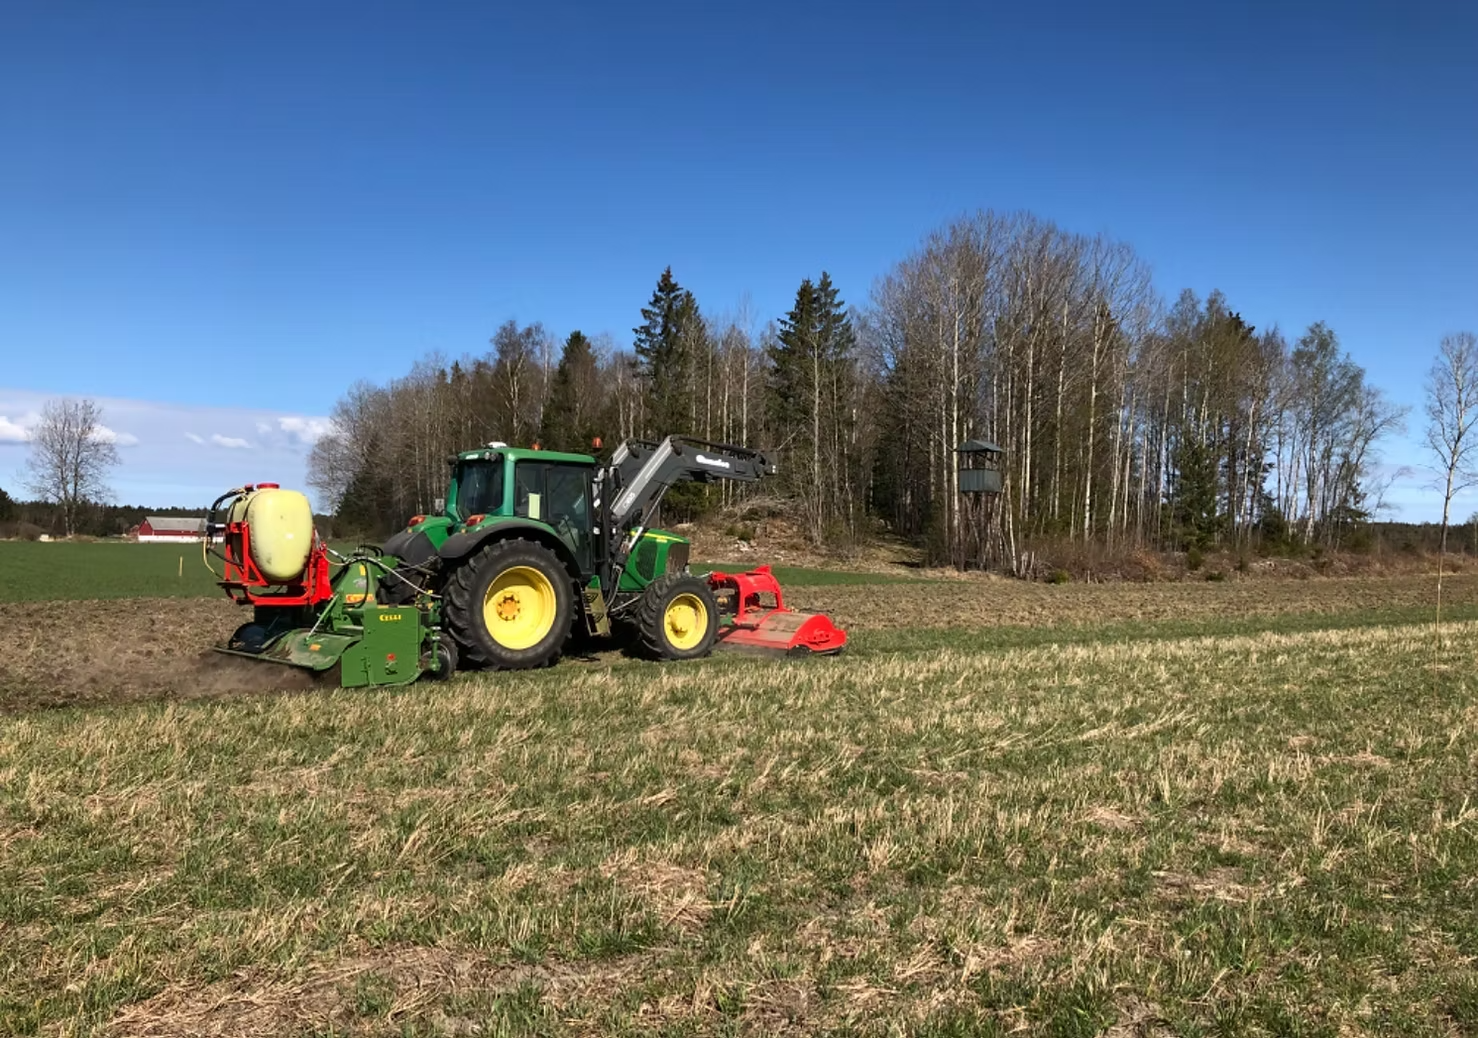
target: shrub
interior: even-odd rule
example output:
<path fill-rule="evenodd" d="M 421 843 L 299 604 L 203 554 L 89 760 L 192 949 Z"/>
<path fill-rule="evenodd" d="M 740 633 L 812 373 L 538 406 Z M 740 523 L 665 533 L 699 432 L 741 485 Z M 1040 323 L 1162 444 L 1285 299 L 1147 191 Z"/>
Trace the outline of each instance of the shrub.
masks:
<path fill-rule="evenodd" d="M 725 527 L 725 535 L 734 539 L 752 543 L 756 540 L 756 531 L 752 525 L 736 523 L 732 523 Z"/>
<path fill-rule="evenodd" d="M 1192 572 L 1198 571 L 1201 567 L 1204 561 L 1203 554 L 1198 547 L 1191 547 L 1186 554 L 1186 562 L 1188 570 Z"/>
<path fill-rule="evenodd" d="M 1207 572 L 1205 578 L 1209 582 L 1222 582 L 1226 580 L 1226 575 L 1224 571 L 1218 569 Z"/>
<path fill-rule="evenodd" d="M 1249 571 L 1250 567 L 1249 561 L 1245 553 L 1239 556 L 1235 565 L 1236 572 L 1245 573 Z"/>
<path fill-rule="evenodd" d="M 1047 582 L 1057 585 L 1066 584 L 1071 581 L 1071 575 L 1067 570 L 1058 568 L 1051 571 L 1047 578 Z"/>

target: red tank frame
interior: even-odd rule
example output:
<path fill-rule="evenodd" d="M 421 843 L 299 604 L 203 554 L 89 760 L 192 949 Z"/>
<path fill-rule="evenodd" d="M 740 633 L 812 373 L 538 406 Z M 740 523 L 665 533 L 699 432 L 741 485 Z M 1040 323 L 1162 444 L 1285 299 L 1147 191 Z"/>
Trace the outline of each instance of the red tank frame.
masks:
<path fill-rule="evenodd" d="M 225 523 L 223 544 L 224 574 L 218 585 L 238 604 L 273 606 L 312 606 L 329 599 L 334 595 L 330 583 L 330 565 L 325 547 L 315 532 L 308 560 L 301 580 L 286 584 L 275 583 L 262 574 L 251 558 L 249 524 L 244 521 Z M 243 487 L 242 493 L 263 489 L 279 489 L 276 483 L 260 483 Z M 255 594 L 255 588 L 280 588 L 275 593 Z"/>

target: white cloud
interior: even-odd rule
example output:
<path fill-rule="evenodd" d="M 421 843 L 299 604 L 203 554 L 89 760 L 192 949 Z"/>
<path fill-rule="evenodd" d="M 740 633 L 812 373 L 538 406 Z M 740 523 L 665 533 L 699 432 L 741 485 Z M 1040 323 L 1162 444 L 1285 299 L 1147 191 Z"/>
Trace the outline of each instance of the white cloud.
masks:
<path fill-rule="evenodd" d="M 99 424 L 93 437 L 100 442 L 113 444 L 125 447 L 136 446 L 139 442 L 138 437 L 130 433 L 120 433 L 104 425 Z"/>
<path fill-rule="evenodd" d="M 334 431 L 333 423 L 329 418 L 313 417 L 285 416 L 278 418 L 278 427 L 303 446 L 310 446 Z"/>
<path fill-rule="evenodd" d="M 40 413 L 33 411 L 12 419 L 0 413 L 0 443 L 21 443 L 28 442 L 30 438 L 30 430 L 40 422 Z M 138 437 L 131 433 L 117 431 L 105 425 L 99 424 L 96 428 L 93 437 L 97 442 L 113 444 L 117 446 L 130 447 L 138 445 L 139 441 Z"/>
<path fill-rule="evenodd" d="M 306 490 L 306 461 L 312 441 L 332 426 L 326 417 L 314 417 L 310 411 L 285 412 L 253 408 L 170 404 L 114 397 L 95 398 L 104 411 L 103 421 L 117 433 L 121 463 L 109 479 L 120 501 L 152 508 L 174 505 L 195 507 L 209 502 L 225 488 L 263 479 Z M 0 372 L 0 487 L 21 483 L 20 471 L 28 445 L 27 430 L 35 428 L 43 407 L 54 395 L 5 387 Z M 137 446 L 122 447 L 137 438 Z"/>
<path fill-rule="evenodd" d="M 35 416 L 21 417 L 13 420 L 4 415 L 0 415 L 0 442 L 23 443 L 29 439 L 29 433 L 26 426 L 31 423 L 27 420 Z"/>

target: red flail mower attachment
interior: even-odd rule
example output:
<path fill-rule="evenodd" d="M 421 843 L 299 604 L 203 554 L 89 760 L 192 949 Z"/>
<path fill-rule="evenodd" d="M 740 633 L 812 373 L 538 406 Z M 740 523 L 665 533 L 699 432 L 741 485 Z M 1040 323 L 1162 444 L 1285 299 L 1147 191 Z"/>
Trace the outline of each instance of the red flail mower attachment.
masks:
<path fill-rule="evenodd" d="M 718 602 L 721 614 L 728 622 L 720 625 L 716 639 L 719 645 L 792 655 L 833 654 L 841 651 L 846 643 L 846 634 L 824 614 L 786 609 L 781 589 L 769 566 L 762 566 L 748 572 L 737 574 L 713 572 L 708 575 L 709 586 Z"/>

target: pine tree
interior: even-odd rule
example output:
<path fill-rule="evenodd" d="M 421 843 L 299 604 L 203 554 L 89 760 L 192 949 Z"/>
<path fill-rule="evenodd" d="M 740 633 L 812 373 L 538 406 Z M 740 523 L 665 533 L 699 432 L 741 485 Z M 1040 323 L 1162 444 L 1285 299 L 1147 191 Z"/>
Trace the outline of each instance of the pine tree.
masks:
<path fill-rule="evenodd" d="M 787 439 L 798 437 L 812 409 L 814 393 L 818 386 L 812 368 L 820 349 L 817 293 L 812 281 L 808 277 L 801 282 L 793 308 L 781 321 L 778 334 L 766 350 L 771 363 L 769 413 L 772 427 L 780 430 Z"/>
<path fill-rule="evenodd" d="M 378 437 L 372 436 L 367 454 L 368 459 L 358 470 L 350 481 L 333 516 L 339 530 L 363 536 L 375 537 L 387 534 L 409 517 L 395 513 L 394 489 L 391 479 L 375 462 L 381 456 Z"/>
<path fill-rule="evenodd" d="M 11 497 L 3 488 L 0 488 L 0 522 L 5 522 L 13 519 L 16 511 L 15 501 Z"/>
<path fill-rule="evenodd" d="M 601 434 L 599 416 L 603 413 L 597 360 L 590 340 L 577 329 L 567 339 L 551 383 L 550 394 L 545 406 L 539 437 L 541 443 L 546 449 L 587 452 L 591 449 L 592 440 Z"/>
<path fill-rule="evenodd" d="M 1176 453 L 1177 477 L 1174 489 L 1173 512 L 1180 538 L 1188 549 L 1203 549 L 1210 546 L 1220 531 L 1222 517 L 1218 510 L 1218 458 L 1215 448 L 1193 437 L 1181 441 Z"/>
<path fill-rule="evenodd" d="M 677 283 L 669 266 L 660 277 L 648 306 L 641 310 L 644 323 L 634 329 L 634 347 L 647 388 L 647 434 L 657 436 L 691 432 L 692 413 L 693 337 L 702 325 L 695 298 Z"/>
<path fill-rule="evenodd" d="M 841 518 L 850 522 L 858 503 L 852 472 L 853 419 L 852 406 L 855 338 L 850 319 L 828 274 L 824 272 L 817 283 L 805 278 L 799 286 L 793 308 L 781 321 L 779 331 L 767 350 L 771 366 L 768 409 L 772 424 L 785 438 L 790 462 L 786 467 L 793 490 L 805 500 L 809 536 L 818 543 L 826 537 L 830 523 Z"/>

